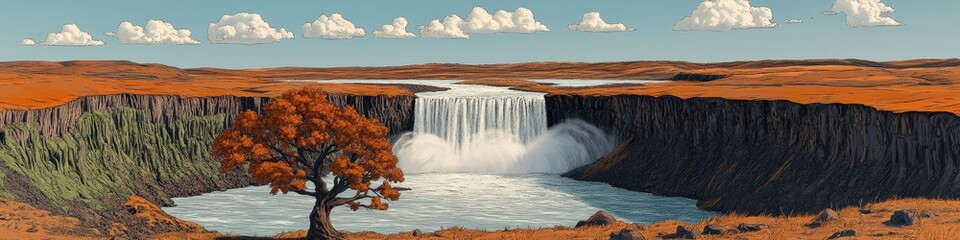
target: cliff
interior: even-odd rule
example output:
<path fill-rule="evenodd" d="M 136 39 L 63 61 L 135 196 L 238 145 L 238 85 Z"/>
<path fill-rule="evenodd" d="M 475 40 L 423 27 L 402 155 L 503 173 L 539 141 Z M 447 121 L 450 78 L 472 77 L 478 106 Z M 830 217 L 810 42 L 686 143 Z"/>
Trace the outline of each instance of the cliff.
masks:
<path fill-rule="evenodd" d="M 210 150 L 213 139 L 227 127 L 237 113 L 249 109 L 258 111 L 270 98 L 225 96 L 196 98 L 156 95 L 123 95 L 84 97 L 57 107 L 34 110 L 0 110 L 0 197 L 11 198 L 53 211 L 79 217 L 84 222 L 103 228 L 117 216 L 116 211 L 123 211 L 121 203 L 132 195 L 138 195 L 164 206 L 170 206 L 172 197 L 190 196 L 217 190 L 248 186 L 253 183 L 244 171 L 221 173 L 218 160 L 212 156 Z M 361 114 L 378 119 L 396 133 L 412 129 L 414 96 L 371 96 L 329 95 L 330 101 L 338 105 L 353 105 Z"/>
<path fill-rule="evenodd" d="M 607 182 L 617 187 L 663 195 L 698 199 L 700 208 L 730 212 L 782 214 L 815 212 L 827 207 L 840 207 L 903 197 L 960 198 L 960 171 L 960 117 L 950 113 L 913 112 L 893 113 L 859 105 L 829 104 L 800 104 L 784 101 L 741 101 L 712 98 L 695 98 L 685 99 L 669 96 L 658 97 L 622 95 L 599 97 L 589 97 L 569 95 L 549 95 L 547 99 L 548 118 L 552 125 L 568 118 L 579 118 L 612 132 L 626 141 L 613 154 L 567 175 L 578 179 Z"/>

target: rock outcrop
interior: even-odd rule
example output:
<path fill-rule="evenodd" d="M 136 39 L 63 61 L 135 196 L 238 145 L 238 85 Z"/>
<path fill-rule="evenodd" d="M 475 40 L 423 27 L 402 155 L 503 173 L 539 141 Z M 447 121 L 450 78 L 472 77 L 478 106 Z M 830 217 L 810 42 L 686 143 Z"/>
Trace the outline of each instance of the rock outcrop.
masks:
<path fill-rule="evenodd" d="M 700 208 L 711 210 L 774 214 L 813 213 L 827 207 L 841 207 L 900 197 L 960 198 L 960 170 L 960 117 L 950 113 L 917 112 L 891 113 L 860 105 L 828 104 L 803 105 L 785 101 L 744 101 L 709 98 L 682 99 L 670 96 L 660 97 L 616 95 L 604 97 L 549 95 L 547 99 L 548 119 L 552 125 L 570 118 L 582 119 L 626 140 L 617 151 L 589 166 L 574 171 L 568 175 L 577 179 L 607 182 L 617 187 L 663 195 L 698 199 Z"/>
<path fill-rule="evenodd" d="M 598 211 L 587 219 L 579 222 L 574 226 L 576 227 L 599 226 L 604 226 L 612 224 L 617 221 L 613 216 L 606 212 L 602 210 Z"/>
<path fill-rule="evenodd" d="M 911 226 L 919 222 L 922 214 L 914 210 L 898 210 L 890 217 L 889 221 L 885 222 L 886 225 L 896 227 Z"/>

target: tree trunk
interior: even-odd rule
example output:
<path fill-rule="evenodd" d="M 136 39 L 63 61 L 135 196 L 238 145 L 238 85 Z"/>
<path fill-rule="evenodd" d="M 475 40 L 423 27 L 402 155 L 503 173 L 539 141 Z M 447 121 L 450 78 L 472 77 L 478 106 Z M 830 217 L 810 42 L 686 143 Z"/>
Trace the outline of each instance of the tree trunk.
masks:
<path fill-rule="evenodd" d="M 324 201 L 320 199 L 317 199 L 315 206 L 312 211 L 310 217 L 310 226 L 308 232 L 307 239 L 312 240 L 325 240 L 344 239 L 336 229 L 332 225 L 330 219 L 330 215 L 332 208 Z"/>

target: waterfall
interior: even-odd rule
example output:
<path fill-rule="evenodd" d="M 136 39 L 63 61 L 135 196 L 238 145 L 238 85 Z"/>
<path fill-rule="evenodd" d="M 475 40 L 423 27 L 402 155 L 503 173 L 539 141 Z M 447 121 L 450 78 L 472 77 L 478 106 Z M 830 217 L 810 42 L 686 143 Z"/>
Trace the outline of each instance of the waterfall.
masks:
<path fill-rule="evenodd" d="M 524 96 L 492 97 L 464 97 L 443 95 L 427 96 L 418 97 L 415 103 L 414 133 L 423 134 L 432 134 L 447 140 L 457 149 L 462 151 L 464 146 L 471 146 L 474 136 L 495 134 L 507 137 L 514 137 L 518 139 L 503 139 L 526 144 L 532 142 L 536 137 L 547 131 L 546 120 L 545 100 L 541 93 Z"/>
<path fill-rule="evenodd" d="M 569 120 L 548 129 L 547 124 L 544 94 L 511 90 L 506 88 L 489 86 L 448 84 L 450 90 L 416 94 L 414 132 L 403 134 L 394 144 L 394 152 L 400 160 L 398 164 L 406 172 L 472 172 L 495 173 L 562 173 L 590 163 L 610 152 L 616 145 L 616 140 L 601 130 L 583 121 Z"/>

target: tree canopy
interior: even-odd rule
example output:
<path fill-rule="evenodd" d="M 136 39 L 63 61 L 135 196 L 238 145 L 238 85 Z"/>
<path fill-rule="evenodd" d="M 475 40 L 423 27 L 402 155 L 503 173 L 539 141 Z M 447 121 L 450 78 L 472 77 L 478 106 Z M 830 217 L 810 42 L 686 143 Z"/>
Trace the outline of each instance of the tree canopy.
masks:
<path fill-rule="evenodd" d="M 392 147 L 387 139 L 390 130 L 376 119 L 368 118 L 360 114 L 351 106 L 339 107 L 327 101 L 327 95 L 318 89 L 307 88 L 286 92 L 263 108 L 262 113 L 248 110 L 239 114 L 231 126 L 217 137 L 213 146 L 214 154 L 222 158 L 221 167 L 223 171 L 233 171 L 244 164 L 255 181 L 269 185 L 272 194 L 292 192 L 317 198 L 319 210 L 326 210 L 328 219 L 330 208 L 347 204 L 352 210 L 363 209 L 387 210 L 388 204 L 383 200 L 396 201 L 401 195 L 390 183 L 402 182 L 404 178 L 403 172 L 396 166 L 398 159 L 392 153 Z M 357 191 L 354 195 L 338 196 L 349 188 Z M 333 175 L 333 183 L 328 185 L 323 178 L 329 174 Z M 306 185 L 307 180 L 315 185 L 314 189 L 308 189 Z M 375 181 L 382 181 L 378 187 L 370 186 Z"/>

